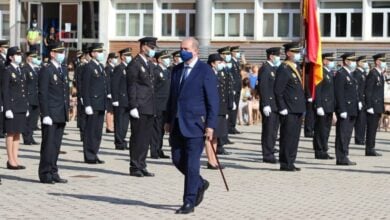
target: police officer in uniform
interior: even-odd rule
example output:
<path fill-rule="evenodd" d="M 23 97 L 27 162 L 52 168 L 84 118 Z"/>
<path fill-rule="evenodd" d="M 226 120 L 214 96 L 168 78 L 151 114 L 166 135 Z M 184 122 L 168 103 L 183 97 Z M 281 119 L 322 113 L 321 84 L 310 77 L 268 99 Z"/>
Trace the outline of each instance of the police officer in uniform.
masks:
<path fill-rule="evenodd" d="M 60 150 L 63 135 L 66 123 L 68 121 L 69 103 L 69 93 L 68 74 L 66 65 L 62 64 L 65 58 L 64 48 L 62 42 L 56 42 L 49 46 L 50 56 L 50 60 L 47 65 L 42 68 L 38 76 L 39 78 L 39 100 L 42 122 L 42 139 L 40 157 L 39 170 L 38 170 L 40 182 L 49 184 L 60 183 L 67 183 L 66 179 L 61 178 L 58 172 L 57 162 Z"/>
<path fill-rule="evenodd" d="M 335 159 L 328 154 L 328 141 L 332 124 L 333 114 L 335 108 L 334 87 L 334 75 L 333 70 L 335 67 L 335 58 L 332 53 L 323 53 L 322 56 L 323 70 L 322 81 L 316 86 L 315 91 L 316 96 L 314 102 L 315 113 L 316 111 L 315 120 L 314 131 L 313 146 L 315 153 L 315 159 Z"/>
<path fill-rule="evenodd" d="M 353 78 L 352 74 L 356 67 L 356 57 L 354 52 L 348 52 L 341 55 L 343 62 L 343 67 L 340 68 L 336 74 L 335 79 L 335 98 L 337 122 L 336 125 L 336 138 L 335 142 L 336 158 L 336 165 L 356 165 L 356 163 L 349 160 L 348 156 L 349 152 L 349 146 L 353 128 L 359 109 L 359 103 L 358 88 L 357 81 Z"/>
<path fill-rule="evenodd" d="M 164 50 L 156 53 L 155 57 L 158 63 L 155 69 L 155 87 L 156 109 L 156 117 L 154 118 L 153 129 L 153 134 L 151 139 L 150 150 L 151 158 L 155 159 L 162 158 L 170 158 L 169 156 L 165 155 L 162 149 L 163 145 L 164 127 L 164 123 L 166 120 L 166 112 L 170 89 L 171 72 L 168 68 L 171 62 L 170 56 L 167 50 Z"/>
<path fill-rule="evenodd" d="M 127 141 L 125 140 L 129 125 L 129 112 L 130 112 L 128 100 L 127 85 L 127 74 L 126 69 L 128 65 L 132 59 L 132 48 L 126 48 L 119 51 L 120 62 L 115 68 L 113 74 L 111 78 L 111 87 L 112 103 L 114 111 L 114 115 L 115 147 L 116 150 L 124 150 L 129 148 Z"/>
<path fill-rule="evenodd" d="M 37 56 L 39 55 L 34 51 L 30 51 L 26 53 L 26 63 L 22 66 L 22 71 L 26 77 L 27 85 L 28 96 L 29 108 L 29 115 L 27 118 L 26 130 L 23 134 L 24 145 L 34 145 L 38 144 L 33 137 L 33 132 L 37 124 L 39 113 L 38 89 L 38 68 L 39 62 Z"/>
<path fill-rule="evenodd" d="M 151 37 L 146 37 L 139 39 L 140 45 L 140 52 L 127 67 L 127 75 L 128 91 L 131 122 L 130 153 L 130 175 L 138 177 L 150 177 L 155 175 L 146 169 L 146 158 L 151 138 L 154 118 L 156 114 L 156 106 L 154 88 L 154 71 L 155 65 L 150 61 L 155 55 L 155 51 L 157 38 Z"/>
<path fill-rule="evenodd" d="M 379 122 L 381 116 L 384 111 L 384 84 L 385 82 L 383 74 L 385 73 L 387 65 L 386 62 L 386 58 L 384 53 L 374 54 L 373 58 L 375 66 L 369 73 L 367 77 L 365 89 L 365 99 L 367 111 L 367 128 L 366 139 L 365 156 L 380 156 L 382 155 L 375 150 L 375 143 L 377 130 Z"/>
<path fill-rule="evenodd" d="M 172 54 L 173 60 L 172 65 L 170 67 L 171 71 L 173 67 L 183 62 L 180 56 L 180 50 L 176 51 L 175 50 Z"/>
<path fill-rule="evenodd" d="M 300 171 L 300 168 L 298 168 L 294 165 L 296 158 L 302 122 L 302 116 L 305 111 L 305 95 L 303 85 L 301 72 L 297 63 L 300 62 L 301 56 L 300 51 L 301 49 L 298 42 L 291 42 L 283 45 L 285 49 L 286 59 L 279 67 L 277 71 L 274 87 L 274 91 L 276 99 L 276 102 L 280 116 L 280 149 L 279 154 L 280 170 L 285 171 Z"/>
<path fill-rule="evenodd" d="M 9 48 L 9 44 L 7 40 L 1 40 L 0 43 L 0 84 L 1 86 L 3 76 L 4 74 L 4 70 L 6 63 L 6 59 L 7 49 Z M 4 138 L 4 117 L 3 112 L 4 108 L 3 105 L 3 101 L 2 92 L 0 88 L 0 138 Z"/>
<path fill-rule="evenodd" d="M 309 138 L 313 137 L 314 133 L 315 114 L 314 110 L 312 94 L 310 87 L 311 78 L 310 74 L 312 71 L 312 64 L 308 63 L 306 63 L 305 78 L 305 89 L 306 103 L 306 107 L 304 123 L 304 136 Z"/>
<path fill-rule="evenodd" d="M 234 103 L 233 107 L 229 112 L 229 128 L 228 130 L 230 134 L 240 134 L 241 132 L 236 129 L 237 115 L 238 108 L 241 94 L 242 81 L 240 71 L 240 62 L 241 54 L 239 46 L 234 46 L 230 48 L 231 52 L 231 57 L 232 57 L 231 61 L 232 65 L 231 72 L 233 79 L 233 87 Z"/>
<path fill-rule="evenodd" d="M 92 59 L 83 69 L 82 89 L 83 95 L 82 95 L 84 106 L 85 106 L 86 120 L 83 145 L 84 153 L 84 162 L 91 164 L 101 164 L 105 162 L 97 156 L 99 150 L 102 136 L 102 131 L 104 122 L 104 118 L 107 102 L 107 78 L 104 71 L 104 66 L 100 63 L 104 61 L 103 46 L 101 43 L 94 43 L 90 49 L 90 55 Z"/>
<path fill-rule="evenodd" d="M 114 126 L 113 111 L 111 87 L 111 83 L 110 83 L 114 70 L 115 67 L 118 63 L 118 57 L 115 52 L 108 53 L 108 57 L 106 63 L 105 72 L 107 80 L 107 92 L 108 96 L 107 99 L 106 118 L 106 133 L 114 133 Z"/>
<path fill-rule="evenodd" d="M 279 123 L 279 115 L 277 109 L 274 91 L 274 86 L 276 74 L 276 70 L 281 63 L 280 58 L 280 47 L 273 47 L 266 50 L 267 57 L 267 61 L 265 61 L 259 71 L 258 78 L 258 86 L 257 88 L 260 95 L 260 106 L 262 117 L 262 133 L 261 138 L 262 148 L 263 162 L 268 163 L 278 163 L 274 156 L 275 150 L 276 137 Z"/>
<path fill-rule="evenodd" d="M 82 50 L 83 54 L 79 57 L 80 62 L 78 62 L 78 64 L 75 69 L 75 77 L 77 92 L 77 127 L 79 128 L 80 136 L 80 140 L 83 141 L 85 127 L 86 121 L 85 107 L 83 101 L 82 94 L 82 86 L 84 69 L 86 65 L 89 61 L 89 49 L 90 48 L 86 47 Z"/>
<path fill-rule="evenodd" d="M 368 65 L 366 56 L 359 56 L 356 61 L 357 61 L 357 66 L 356 70 L 352 74 L 355 80 L 357 80 L 358 86 L 358 92 L 359 98 L 362 102 L 363 106 L 362 110 L 358 112 L 358 114 L 354 127 L 355 133 L 355 144 L 360 145 L 364 145 L 365 143 L 365 135 L 367 123 L 367 118 L 365 109 L 365 83 L 368 71 L 369 71 L 369 67 Z"/>

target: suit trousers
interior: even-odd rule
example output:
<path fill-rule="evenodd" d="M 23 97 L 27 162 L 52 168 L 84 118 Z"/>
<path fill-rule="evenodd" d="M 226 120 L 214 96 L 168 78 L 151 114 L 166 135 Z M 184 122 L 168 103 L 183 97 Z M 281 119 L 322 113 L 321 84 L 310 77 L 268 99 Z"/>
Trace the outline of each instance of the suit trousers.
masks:
<path fill-rule="evenodd" d="M 263 112 L 261 110 L 262 118 L 262 129 L 261 138 L 262 150 L 263 160 L 271 160 L 275 158 L 274 154 L 277 135 L 279 116 L 276 112 L 271 112 L 269 116 L 265 116 Z"/>
<path fill-rule="evenodd" d="M 229 119 L 228 127 L 228 131 L 231 132 L 235 130 L 237 119 L 238 110 L 240 99 L 240 91 L 236 92 L 236 94 L 234 96 L 234 100 L 233 100 L 236 106 L 236 109 L 234 110 L 229 110 L 228 114 L 229 116 L 228 121 Z"/>
<path fill-rule="evenodd" d="M 366 153 L 369 153 L 375 151 L 375 145 L 376 135 L 380 119 L 381 119 L 381 115 L 380 113 L 376 113 L 374 114 L 367 114 L 367 125 L 366 144 Z"/>
<path fill-rule="evenodd" d="M 115 143 L 115 148 L 122 149 L 126 149 L 124 148 L 128 147 L 128 143 L 126 141 L 126 137 L 128 130 L 130 117 L 129 112 L 130 112 L 129 108 L 125 107 L 120 107 L 122 106 L 116 107 L 114 105 L 113 109 L 114 117 L 114 127 L 115 135 L 114 133 Z"/>
<path fill-rule="evenodd" d="M 178 170 L 185 176 L 183 202 L 188 203 L 195 205 L 196 199 L 199 189 L 203 187 L 203 180 L 200 174 L 200 160 L 204 147 L 205 139 L 204 137 L 188 138 L 183 136 L 180 130 L 179 124 L 176 119 L 175 125 L 172 130 L 170 136 L 170 143 L 171 147 L 172 159 L 173 163 Z"/>
<path fill-rule="evenodd" d="M 130 171 L 134 171 L 142 170 L 146 168 L 146 159 L 153 129 L 154 116 L 150 115 L 140 114 L 140 118 L 136 119 L 137 118 L 130 117 L 131 125 L 130 149 Z"/>
<path fill-rule="evenodd" d="M 153 130 L 151 138 L 150 147 L 150 153 L 152 157 L 157 157 L 159 156 L 161 151 L 162 151 L 163 142 L 164 130 L 164 123 L 165 121 L 164 112 L 160 111 L 161 112 L 157 112 L 157 114 L 153 122 Z"/>
<path fill-rule="evenodd" d="M 307 102 L 306 105 L 306 111 L 304 123 L 304 135 L 305 137 L 309 137 L 313 136 L 314 128 L 315 118 L 314 107 L 312 102 Z"/>
<path fill-rule="evenodd" d="M 299 141 L 302 122 L 302 114 L 289 114 L 284 116 L 280 116 L 280 149 L 279 154 L 280 166 L 284 168 L 293 168 L 296 158 Z"/>
<path fill-rule="evenodd" d="M 54 177 L 58 177 L 58 171 L 57 162 L 61 145 L 63 135 L 65 126 L 65 123 L 54 123 L 51 126 L 42 124 L 42 140 L 40 154 L 39 172 L 39 177 L 41 181 L 50 180 Z"/>
<path fill-rule="evenodd" d="M 89 161 L 94 161 L 98 159 L 97 155 L 100 147 L 102 136 L 102 132 L 104 120 L 104 115 L 105 111 L 94 111 L 92 115 L 87 115 L 85 128 L 83 145 L 84 155 L 84 160 Z"/>
<path fill-rule="evenodd" d="M 367 114 L 365 110 L 364 109 L 360 111 L 359 110 L 354 127 L 355 133 L 355 143 L 364 143 L 367 124 Z"/>
<path fill-rule="evenodd" d="M 313 147 L 315 152 L 315 156 L 322 157 L 320 156 L 327 155 L 328 147 L 328 142 L 332 124 L 333 114 L 334 113 L 325 113 L 325 115 L 324 116 L 320 116 L 316 115 L 315 118 L 314 134 L 313 143 Z"/>
<path fill-rule="evenodd" d="M 341 118 L 338 114 L 337 116 L 336 129 L 336 137 L 335 144 L 336 158 L 337 162 L 346 162 L 347 159 L 348 161 L 349 150 L 349 146 L 354 124 L 355 124 L 356 118 L 355 116 L 349 116 L 345 119 Z"/>
<path fill-rule="evenodd" d="M 22 135 L 23 135 L 23 139 L 24 143 L 29 143 L 33 142 L 34 138 L 33 137 L 33 132 L 37 125 L 39 114 L 39 107 L 35 105 L 30 105 L 29 108 L 29 115 L 26 120 L 26 128 Z"/>

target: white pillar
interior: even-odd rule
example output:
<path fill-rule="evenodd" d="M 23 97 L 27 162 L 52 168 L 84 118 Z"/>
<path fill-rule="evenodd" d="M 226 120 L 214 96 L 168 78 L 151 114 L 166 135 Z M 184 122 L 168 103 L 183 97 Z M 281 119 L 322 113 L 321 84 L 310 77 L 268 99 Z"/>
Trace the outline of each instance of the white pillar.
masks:
<path fill-rule="evenodd" d="M 19 29 L 20 31 L 20 26 L 18 22 L 20 19 L 20 4 L 18 0 L 10 0 L 9 3 L 10 5 L 9 10 L 10 22 L 9 20 L 10 36 L 10 46 L 18 45 L 19 47 L 20 43 L 20 34 Z"/>
<path fill-rule="evenodd" d="M 372 11 L 368 1 L 370 0 L 362 0 L 362 40 L 365 41 L 370 39 L 371 37 L 371 33 L 372 15 Z"/>
<path fill-rule="evenodd" d="M 210 45 L 211 33 L 211 24 L 210 26 L 212 15 L 212 11 L 211 13 L 212 5 L 212 0 L 197 0 L 196 3 L 196 7 L 195 24 L 196 22 L 195 29 L 195 35 L 199 41 L 200 47 L 206 47 Z"/>
<path fill-rule="evenodd" d="M 104 19 L 99 19 L 99 42 L 104 43 L 104 47 L 107 51 L 108 53 L 109 45 L 109 36 L 111 32 L 109 31 L 110 29 L 110 25 L 112 26 L 116 25 L 112 23 L 112 21 L 115 19 L 110 19 L 110 10 L 112 7 L 111 1 L 109 0 L 105 0 L 107 1 L 99 1 L 99 18 L 103 18 Z M 111 21 L 111 24 L 109 24 L 110 22 Z"/>

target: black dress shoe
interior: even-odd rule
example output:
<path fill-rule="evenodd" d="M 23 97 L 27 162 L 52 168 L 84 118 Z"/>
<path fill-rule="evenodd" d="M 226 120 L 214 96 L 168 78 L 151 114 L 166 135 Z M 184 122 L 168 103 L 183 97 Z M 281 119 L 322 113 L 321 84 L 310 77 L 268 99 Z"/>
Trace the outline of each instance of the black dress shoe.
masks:
<path fill-rule="evenodd" d="M 235 143 L 233 142 L 228 139 L 226 143 L 226 144 L 230 145 Z"/>
<path fill-rule="evenodd" d="M 184 205 L 177 210 L 176 211 L 175 213 L 178 214 L 188 214 L 194 212 L 194 206 L 189 203 L 185 203 Z"/>
<path fill-rule="evenodd" d="M 106 129 L 106 133 L 115 133 L 115 131 L 113 130 Z"/>
<path fill-rule="evenodd" d="M 269 159 L 263 159 L 264 164 L 265 163 L 276 164 L 278 162 L 277 159 L 273 158 Z"/>
<path fill-rule="evenodd" d="M 123 150 L 121 151 L 125 150 L 125 148 L 119 147 L 115 147 L 115 150 Z"/>
<path fill-rule="evenodd" d="M 276 147 L 273 151 L 273 153 L 279 153 L 279 149 L 276 149 Z"/>
<path fill-rule="evenodd" d="M 163 151 L 160 151 L 159 156 L 158 154 L 159 158 L 168 159 L 171 157 L 167 155 L 165 155 Z"/>
<path fill-rule="evenodd" d="M 203 185 L 198 191 L 197 198 L 196 196 L 195 206 L 198 206 L 203 200 L 205 191 L 209 188 L 210 183 L 206 180 L 203 180 Z"/>
<path fill-rule="evenodd" d="M 355 139 L 355 145 L 365 145 L 365 141 L 356 141 Z"/>
<path fill-rule="evenodd" d="M 333 157 L 328 154 L 326 154 L 326 158 L 330 160 L 334 159 L 334 157 Z"/>
<path fill-rule="evenodd" d="M 349 160 L 345 160 L 347 161 L 338 161 L 337 160 L 336 165 L 351 166 L 356 165 L 356 162 L 353 162 Z"/>
<path fill-rule="evenodd" d="M 369 156 L 381 156 L 383 155 L 375 151 L 370 151 L 372 152 L 366 152 L 366 154 L 364 155 Z"/>
<path fill-rule="evenodd" d="M 282 166 L 284 167 L 280 167 L 280 171 L 287 171 L 292 172 L 296 171 L 294 167 L 288 167 Z"/>
<path fill-rule="evenodd" d="M 148 177 L 154 177 L 155 175 L 155 174 L 150 172 L 146 169 L 145 169 L 141 170 L 141 171 L 143 175 L 143 176 Z"/>
<path fill-rule="evenodd" d="M 20 169 L 26 169 L 26 167 L 22 165 L 18 165 L 18 169 L 22 170 Z"/>
<path fill-rule="evenodd" d="M 59 177 L 54 177 L 53 180 L 54 182 L 59 183 L 66 183 L 69 182 L 65 179 L 63 179 Z"/>
<path fill-rule="evenodd" d="M 100 160 L 98 157 L 96 160 L 97 165 L 98 164 L 104 164 L 105 162 L 106 161 Z"/>
<path fill-rule="evenodd" d="M 139 170 L 134 170 L 136 171 L 130 171 L 130 176 L 140 177 L 144 177 L 144 176 L 143 172 Z"/>
<path fill-rule="evenodd" d="M 67 152 L 65 151 L 59 151 L 59 154 L 67 154 Z"/>
<path fill-rule="evenodd" d="M 106 163 L 102 160 L 98 159 L 94 160 L 85 160 L 85 163 L 90 164 L 102 164 Z"/>
<path fill-rule="evenodd" d="M 219 169 L 223 169 L 226 168 L 222 165 L 220 166 L 216 165 L 214 166 L 209 163 L 207 163 L 207 169 L 217 170 Z"/>
<path fill-rule="evenodd" d="M 218 153 L 216 154 L 223 155 L 229 155 L 232 153 L 230 152 L 229 152 L 224 149 L 221 150 L 216 152 Z"/>
<path fill-rule="evenodd" d="M 301 168 L 299 168 L 294 165 L 293 164 L 293 169 L 296 171 L 301 171 Z"/>
<path fill-rule="evenodd" d="M 19 166 L 12 166 L 7 160 L 6 167 L 7 165 L 7 169 L 14 170 L 19 170 L 20 169 Z"/>
<path fill-rule="evenodd" d="M 33 145 L 38 145 L 39 143 L 34 140 L 30 143 Z"/>
<path fill-rule="evenodd" d="M 40 182 L 46 184 L 55 184 L 55 181 L 52 179 L 41 179 Z"/>

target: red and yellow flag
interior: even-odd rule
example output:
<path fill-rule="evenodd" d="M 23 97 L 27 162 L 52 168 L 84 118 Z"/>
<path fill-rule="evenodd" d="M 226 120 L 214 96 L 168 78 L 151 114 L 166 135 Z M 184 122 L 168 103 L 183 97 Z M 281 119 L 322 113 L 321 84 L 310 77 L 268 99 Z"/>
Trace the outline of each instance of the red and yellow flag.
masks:
<path fill-rule="evenodd" d="M 303 16 L 306 28 L 305 32 L 306 36 L 306 55 L 308 60 L 311 64 L 312 68 L 311 67 L 310 82 L 309 84 L 311 93 L 313 98 L 315 97 L 315 86 L 321 82 L 323 77 L 322 58 L 321 36 L 318 18 L 317 13 L 317 7 L 316 0 L 303 0 Z"/>

